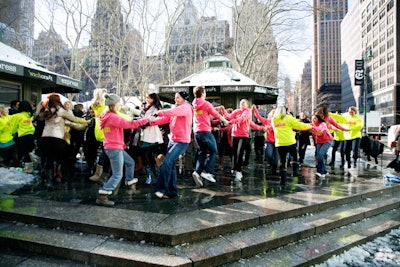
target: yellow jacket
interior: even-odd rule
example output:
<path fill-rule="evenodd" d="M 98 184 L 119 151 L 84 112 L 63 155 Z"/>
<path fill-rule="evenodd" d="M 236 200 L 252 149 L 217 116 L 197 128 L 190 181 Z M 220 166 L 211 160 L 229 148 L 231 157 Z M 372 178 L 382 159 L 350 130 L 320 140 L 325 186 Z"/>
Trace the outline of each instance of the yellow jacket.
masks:
<path fill-rule="evenodd" d="M 33 135 L 35 131 L 34 125 L 32 124 L 33 116 L 31 116 L 28 112 L 24 111 L 22 112 L 11 115 L 10 116 L 10 121 L 12 129 L 12 134 L 18 133 L 18 137 L 20 137 L 28 135 Z"/>
<path fill-rule="evenodd" d="M 291 115 L 285 115 L 282 119 L 282 115 L 279 115 L 273 119 L 273 124 L 275 135 L 275 147 L 284 146 L 288 146 L 292 145 L 296 143 L 296 137 L 295 139 L 296 132 L 293 130 L 309 130 L 312 128 L 311 124 L 304 123 L 295 118 Z"/>
<path fill-rule="evenodd" d="M 7 116 L 0 117 L 0 148 L 2 147 L 2 143 L 3 144 L 7 143 L 13 140 L 12 129 L 11 124 L 9 119 L 10 117 L 9 115 Z M 8 146 L 3 146 L 5 147 L 7 147 Z"/>
<path fill-rule="evenodd" d="M 348 128 L 351 131 L 348 131 L 344 132 L 344 136 L 346 140 L 351 140 L 362 137 L 361 131 L 364 126 L 364 121 L 358 116 L 356 115 L 352 116 L 349 115 L 345 116 L 346 120 L 346 124 Z"/>

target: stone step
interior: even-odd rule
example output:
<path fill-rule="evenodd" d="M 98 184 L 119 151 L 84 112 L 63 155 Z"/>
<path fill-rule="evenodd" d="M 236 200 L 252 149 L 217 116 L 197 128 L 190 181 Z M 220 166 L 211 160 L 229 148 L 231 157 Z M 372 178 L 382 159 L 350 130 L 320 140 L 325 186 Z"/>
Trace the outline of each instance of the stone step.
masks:
<path fill-rule="evenodd" d="M 101 229 L 99 224 L 83 222 L 71 222 L 71 215 L 77 213 L 67 209 L 68 205 L 60 205 L 60 209 L 64 209 L 64 219 L 58 218 L 59 214 L 47 206 L 47 215 L 42 211 L 24 208 L 20 210 L 14 206 L 12 211 L 2 211 L 2 221 L 0 235 L 1 244 L 15 249 L 29 251 L 33 253 L 44 254 L 102 266 L 138 265 L 143 266 L 217 266 L 230 263 L 241 264 L 243 258 L 257 259 L 262 255 L 282 251 L 301 242 L 312 242 L 296 253 L 307 255 L 302 257 L 294 254 L 298 262 L 320 261 L 332 254 L 332 251 L 338 251 L 362 241 L 365 242 L 378 234 L 399 226 L 400 217 L 398 213 L 400 206 L 399 187 L 391 187 L 349 197 L 332 200 L 330 204 L 323 202 L 306 206 L 296 205 L 285 211 L 274 212 L 269 216 L 259 216 L 258 223 L 246 224 L 240 228 L 230 221 L 221 222 L 217 228 L 214 223 L 209 225 L 210 232 L 206 226 L 198 230 L 197 237 L 189 241 L 185 237 L 182 242 L 167 246 L 162 242 L 151 242 L 147 240 L 156 240 L 165 236 L 169 236 L 169 241 L 177 242 L 179 238 L 173 238 L 174 229 L 182 225 L 169 225 L 169 232 L 162 232 L 158 229 L 152 233 L 148 233 L 147 239 L 137 239 L 139 233 L 128 230 L 133 224 L 125 226 L 125 221 L 118 220 L 122 217 L 121 210 L 102 208 L 101 213 L 96 215 L 97 222 L 104 223 L 103 215 L 110 221 L 118 221 L 120 226 L 103 225 Z M 167 228 L 166 224 L 179 222 L 165 215 L 164 220 L 157 218 L 156 222 Z M 235 213 L 235 205 L 226 205 L 225 212 Z M 316 240 L 324 235 L 332 235 L 331 242 L 324 245 L 327 239 Z M 94 221 L 93 210 L 82 215 Z M 318 249 L 319 253 L 315 253 L 312 248 L 320 246 L 326 250 Z M 82 213 L 82 204 L 73 207 Z M 277 263 L 285 258 L 276 256 Z M 216 208 L 207 212 L 222 212 Z M 254 215 L 254 210 L 248 209 L 249 213 Z M 133 238 L 124 238 L 130 235 L 137 235 Z M 290 196 L 295 203 L 295 194 Z M 251 221 L 249 215 L 244 221 Z M 240 215 L 246 214 L 242 208 Z M 206 238 L 200 238 L 203 232 Z M 92 226 L 97 231 L 91 231 Z M 157 238 L 151 235 L 157 233 Z M 339 233 L 335 238 L 334 232 Z M 150 225 L 156 221 L 149 221 Z M 293 261 L 293 266 L 298 264 Z M 194 233 L 193 229 L 188 233 Z M 351 229 L 346 231 L 341 229 Z"/>
<path fill-rule="evenodd" d="M 45 200 L 28 197 L 20 197 L 6 196 L 10 198 L 1 201 L 5 203 L 10 203 L 10 208 L 6 205 L 0 205 L 0 215 L 3 220 L 14 221 L 46 227 L 57 228 L 87 233 L 112 236 L 133 241 L 141 241 L 169 246 L 198 241 L 262 225 L 273 222 L 292 218 L 310 213 L 317 213 L 330 208 L 375 197 L 400 191 L 400 186 L 395 186 L 368 191 L 364 193 L 344 197 L 340 196 L 316 194 L 308 195 L 308 192 L 298 192 L 281 197 L 236 203 L 217 207 L 179 214 L 163 214 L 94 206 Z"/>

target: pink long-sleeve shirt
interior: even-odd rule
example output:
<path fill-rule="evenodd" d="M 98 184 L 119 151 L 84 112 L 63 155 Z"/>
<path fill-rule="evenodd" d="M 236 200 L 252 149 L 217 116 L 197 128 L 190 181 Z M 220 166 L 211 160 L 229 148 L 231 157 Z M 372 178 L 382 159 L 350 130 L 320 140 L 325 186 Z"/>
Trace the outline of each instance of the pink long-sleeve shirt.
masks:
<path fill-rule="evenodd" d="M 126 145 L 124 142 L 124 138 L 123 129 L 135 129 L 149 122 L 149 118 L 145 118 L 131 121 L 123 118 L 117 114 L 109 111 L 108 112 L 102 113 L 100 117 L 100 127 L 104 133 L 104 138 L 103 145 L 105 149 L 114 150 L 126 149 Z"/>
<path fill-rule="evenodd" d="M 326 123 L 322 122 L 318 124 L 316 124 L 312 123 L 312 133 L 314 137 L 317 144 L 321 144 L 326 143 L 332 140 L 333 140 L 333 136 L 332 136 L 328 127 Z"/>
<path fill-rule="evenodd" d="M 252 113 L 250 108 L 245 108 L 241 109 L 238 109 L 229 114 L 230 113 L 227 113 L 225 109 L 223 109 L 223 113 L 224 117 L 228 119 L 232 125 L 232 136 L 235 137 L 249 137 L 250 127 L 254 129 L 261 130 L 264 128 L 262 127 L 258 127 L 256 124 L 252 123 Z"/>
<path fill-rule="evenodd" d="M 266 133 L 266 142 L 273 143 L 275 143 L 275 136 L 273 128 L 271 124 L 271 120 L 263 117 L 260 115 L 258 110 L 256 109 L 254 109 L 254 113 L 257 119 L 262 123 L 268 127 Z"/>
<path fill-rule="evenodd" d="M 211 131 L 212 127 L 210 121 L 210 115 L 219 120 L 220 116 L 220 115 L 217 110 L 213 107 L 211 103 L 206 100 L 202 98 L 195 98 L 192 103 L 194 111 L 193 125 L 193 129 L 194 133 L 201 132 Z"/>
<path fill-rule="evenodd" d="M 178 105 L 175 107 L 170 109 L 162 110 L 157 113 L 159 117 L 150 124 L 153 125 L 160 125 L 169 123 L 170 127 L 170 132 L 169 137 L 173 142 L 190 143 L 191 141 L 192 124 L 193 116 L 193 108 L 189 103 L 185 102 L 185 103 Z"/>

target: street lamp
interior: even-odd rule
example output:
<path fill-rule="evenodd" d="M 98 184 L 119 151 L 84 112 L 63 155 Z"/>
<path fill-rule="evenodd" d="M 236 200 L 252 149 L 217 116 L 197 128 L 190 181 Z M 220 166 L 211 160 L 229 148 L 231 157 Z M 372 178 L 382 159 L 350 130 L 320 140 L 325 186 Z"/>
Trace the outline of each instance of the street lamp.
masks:
<path fill-rule="evenodd" d="M 364 101 L 364 134 L 367 135 L 367 107 L 368 103 L 367 98 L 368 87 L 369 79 L 369 67 L 367 67 L 365 66 L 366 62 L 373 58 L 373 53 L 371 47 L 372 46 L 367 46 L 363 54 L 364 71 L 365 77 L 365 81 L 363 85 Z"/>

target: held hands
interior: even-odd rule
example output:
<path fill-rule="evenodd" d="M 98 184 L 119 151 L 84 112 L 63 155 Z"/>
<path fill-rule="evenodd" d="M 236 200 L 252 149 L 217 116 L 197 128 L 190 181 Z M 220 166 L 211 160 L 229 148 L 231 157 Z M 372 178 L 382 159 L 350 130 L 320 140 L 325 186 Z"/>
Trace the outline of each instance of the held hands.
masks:
<path fill-rule="evenodd" d="M 223 122 L 224 126 L 228 126 L 230 122 L 225 118 L 222 116 L 221 116 L 220 120 Z"/>
<path fill-rule="evenodd" d="M 253 110 L 257 109 L 256 105 L 254 103 L 251 107 L 252 111 Z"/>

